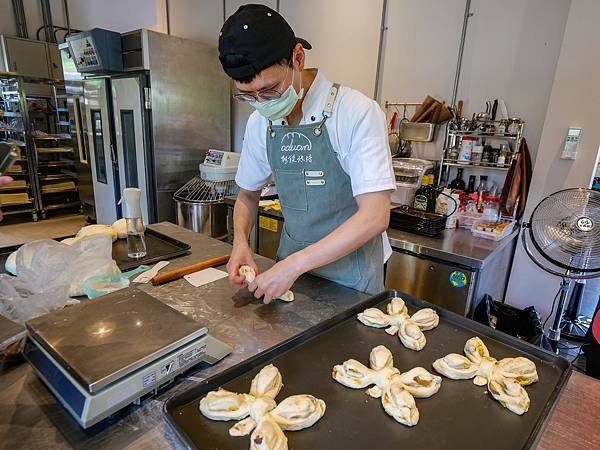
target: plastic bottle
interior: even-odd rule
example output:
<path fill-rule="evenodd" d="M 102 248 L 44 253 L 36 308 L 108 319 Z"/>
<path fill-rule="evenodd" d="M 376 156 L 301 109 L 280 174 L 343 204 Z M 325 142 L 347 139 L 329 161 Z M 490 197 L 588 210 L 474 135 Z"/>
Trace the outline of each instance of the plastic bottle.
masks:
<path fill-rule="evenodd" d="M 145 227 L 143 221 L 140 202 L 141 190 L 137 188 L 126 188 L 123 192 L 123 196 L 121 200 L 124 204 L 124 217 L 127 223 L 127 237 L 128 257 L 132 259 L 139 259 L 145 257 L 147 252 L 144 233 Z"/>

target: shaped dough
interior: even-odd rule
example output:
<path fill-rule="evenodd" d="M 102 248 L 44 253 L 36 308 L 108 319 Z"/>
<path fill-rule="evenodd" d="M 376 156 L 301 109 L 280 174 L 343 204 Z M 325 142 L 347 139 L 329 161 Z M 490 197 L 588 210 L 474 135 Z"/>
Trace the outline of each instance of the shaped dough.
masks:
<path fill-rule="evenodd" d="M 5 263 L 5 271 L 15 276 L 17 275 L 16 264 L 16 258 L 18 250 L 13 252 L 8 256 L 8 257 Z"/>
<path fill-rule="evenodd" d="M 271 412 L 271 416 L 275 421 L 283 430 L 296 431 L 304 429 L 312 426 L 324 415 L 326 408 L 325 402 L 310 395 L 295 395 L 289 397 L 284 400 Z"/>
<path fill-rule="evenodd" d="M 342 364 L 334 366 L 332 373 L 332 378 L 345 386 L 356 389 L 366 387 L 372 384 L 375 372 L 359 362 L 353 359 L 349 359 Z"/>
<path fill-rule="evenodd" d="M 250 450 L 288 450 L 287 438 L 278 424 L 270 418 L 265 418 L 257 427 L 252 434 L 251 439 L 251 443 Z"/>
<path fill-rule="evenodd" d="M 408 310 L 405 304 L 404 300 L 399 297 L 394 297 L 387 306 L 387 311 L 389 315 L 394 316 L 403 316 L 408 317 Z"/>
<path fill-rule="evenodd" d="M 523 386 L 529 385 L 538 381 L 539 377 L 534 363 L 525 357 L 518 357 L 514 358 L 504 358 L 497 363 L 497 373 L 503 377 L 515 379 Z"/>
<path fill-rule="evenodd" d="M 528 411 L 530 404 L 530 400 L 526 391 L 516 379 L 506 378 L 501 376 L 495 377 L 488 384 L 488 389 L 492 396 L 505 407 L 516 414 L 521 415 Z"/>
<path fill-rule="evenodd" d="M 230 436 L 244 436 L 252 433 L 250 449 L 271 450 L 287 450 L 287 439 L 282 430 L 297 431 L 312 426 L 324 415 L 326 408 L 325 402 L 310 395 L 296 395 L 287 398 L 278 406 L 273 398 L 278 395 L 283 384 L 280 372 L 275 366 L 269 365 L 262 368 L 252 381 L 249 394 L 238 394 L 222 389 L 210 392 L 200 401 L 200 411 L 206 417 L 213 420 L 239 420 L 229 431 Z"/>
<path fill-rule="evenodd" d="M 125 218 L 121 218 L 114 222 L 111 226 L 113 229 L 117 234 L 118 239 L 125 239 L 127 236 L 127 222 Z"/>
<path fill-rule="evenodd" d="M 425 336 L 418 325 L 411 320 L 405 320 L 400 326 L 398 332 L 398 336 L 402 343 L 408 348 L 413 350 L 418 351 L 422 350 L 426 344 L 426 340 Z"/>
<path fill-rule="evenodd" d="M 408 348 L 419 352 L 426 344 L 426 338 L 422 331 L 430 330 L 436 327 L 439 323 L 439 316 L 433 309 L 425 308 L 418 311 L 411 317 L 408 315 L 408 311 L 404 300 L 399 297 L 395 297 L 386 305 L 387 314 L 376 308 L 369 308 L 365 310 L 357 315 L 358 320 L 365 325 L 376 328 L 385 328 L 386 333 L 392 335 L 397 334 L 402 343 Z"/>
<path fill-rule="evenodd" d="M 397 421 L 408 426 L 413 426 L 418 422 L 419 413 L 412 395 L 422 398 L 429 397 L 437 393 L 441 385 L 441 377 L 433 375 L 423 368 L 417 367 L 403 374 L 393 366 L 393 357 L 389 349 L 383 346 L 377 346 L 371 350 L 369 361 L 370 369 L 354 359 L 347 360 L 342 364 L 334 367 L 332 375 L 335 380 L 348 387 L 361 388 L 373 384 L 366 392 L 370 397 L 380 398 L 385 411 Z"/>
<path fill-rule="evenodd" d="M 278 369 L 271 364 L 269 364 L 261 369 L 261 370 L 254 378 L 251 383 L 250 395 L 257 397 L 262 396 L 267 396 L 273 398 L 277 396 L 283 385 L 282 381 L 282 377 Z"/>
<path fill-rule="evenodd" d="M 68 238 L 64 239 L 61 241 L 60 242 L 67 245 L 72 245 L 79 241 L 80 239 L 76 237 L 71 237 L 73 238 Z"/>
<path fill-rule="evenodd" d="M 200 412 L 206 417 L 212 420 L 223 421 L 236 420 L 240 420 L 248 416 L 249 412 L 248 404 L 243 394 L 238 394 L 222 389 L 209 392 L 206 397 L 202 398 L 200 402 Z"/>
<path fill-rule="evenodd" d="M 417 324 L 422 331 L 427 331 L 433 329 L 438 326 L 439 322 L 439 317 L 436 311 L 430 308 L 425 308 L 418 311 L 410 317 L 410 320 Z"/>
<path fill-rule="evenodd" d="M 416 406 L 413 396 L 403 387 L 401 383 L 391 383 L 386 388 L 382 397 L 382 404 L 386 413 L 394 418 L 398 422 L 408 426 L 413 426 L 417 424 L 419 419 L 419 412 Z"/>
<path fill-rule="evenodd" d="M 479 337 L 473 337 L 466 341 L 465 345 L 464 350 L 465 355 L 474 363 L 479 364 L 482 358 L 490 356 L 489 352 L 487 348 L 483 342 Z"/>
<path fill-rule="evenodd" d="M 251 267 L 246 265 L 242 265 L 239 269 L 239 275 L 245 277 L 245 282 L 248 284 L 253 282 L 256 277 L 255 271 Z M 294 296 L 293 291 L 289 290 L 282 294 L 278 299 L 288 302 L 294 301 Z"/>
<path fill-rule="evenodd" d="M 485 357 L 485 356 L 481 358 L 478 369 L 476 375 L 473 380 L 473 383 L 479 386 L 484 386 L 492 379 L 492 375 L 496 367 L 497 360 L 491 357 Z"/>
<path fill-rule="evenodd" d="M 455 354 L 453 353 L 434 361 L 432 365 L 437 372 L 447 377 L 455 380 L 466 379 L 470 379 L 474 377 L 478 369 L 478 365 L 474 363 L 463 355 Z"/>
<path fill-rule="evenodd" d="M 117 234 L 111 226 L 98 224 L 96 225 L 92 225 L 86 226 L 80 229 L 76 236 L 79 239 L 94 235 L 105 235 L 110 236 L 114 243 L 117 239 Z"/>
<path fill-rule="evenodd" d="M 407 391 L 415 398 L 428 398 L 438 392 L 441 386 L 441 377 L 432 374 L 422 367 L 417 367 L 403 373 L 397 377 Z"/>
<path fill-rule="evenodd" d="M 386 314 L 380 310 L 376 308 L 369 308 L 362 312 L 357 315 L 358 320 L 365 325 L 376 328 L 384 328 L 390 326 L 391 317 Z"/>

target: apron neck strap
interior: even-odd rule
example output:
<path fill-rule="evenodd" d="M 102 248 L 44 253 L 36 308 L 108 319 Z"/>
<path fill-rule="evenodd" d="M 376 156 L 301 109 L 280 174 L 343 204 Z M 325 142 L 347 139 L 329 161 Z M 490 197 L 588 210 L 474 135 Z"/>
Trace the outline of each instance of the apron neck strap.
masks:
<path fill-rule="evenodd" d="M 339 91 L 340 85 L 339 83 L 334 83 L 331 88 L 328 94 L 325 106 L 322 113 L 322 119 L 319 124 L 314 130 L 316 135 L 320 135 L 323 127 L 327 119 L 331 117 L 334 105 Z M 271 120 L 268 120 L 268 134 L 272 137 L 274 137 L 273 125 Z"/>
<path fill-rule="evenodd" d="M 328 94 L 325 106 L 322 114 L 324 118 L 329 118 L 332 114 L 333 109 L 338 93 L 340 87 L 340 83 L 334 83 L 331 88 Z"/>

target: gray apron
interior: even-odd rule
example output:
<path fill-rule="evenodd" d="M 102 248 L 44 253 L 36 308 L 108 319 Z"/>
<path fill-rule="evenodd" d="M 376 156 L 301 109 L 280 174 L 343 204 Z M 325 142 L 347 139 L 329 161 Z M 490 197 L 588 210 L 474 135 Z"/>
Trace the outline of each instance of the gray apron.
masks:
<path fill-rule="evenodd" d="M 320 123 L 295 126 L 276 126 L 269 121 L 266 140 L 267 154 L 279 196 L 283 215 L 285 220 L 277 256 L 280 260 L 324 238 L 357 212 L 358 206 L 353 196 L 350 177 L 343 170 L 330 141 L 325 122 L 331 115 L 340 84 L 334 84 L 329 93 Z M 383 239 L 378 235 L 350 254 L 330 264 L 310 271 L 315 275 L 363 292 L 374 294 L 383 291 Z"/>

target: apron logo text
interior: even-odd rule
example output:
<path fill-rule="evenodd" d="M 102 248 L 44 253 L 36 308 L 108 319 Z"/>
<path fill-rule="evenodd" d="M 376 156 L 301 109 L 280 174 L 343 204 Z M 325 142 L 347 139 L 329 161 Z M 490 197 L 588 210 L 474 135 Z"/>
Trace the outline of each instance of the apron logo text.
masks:
<path fill-rule="evenodd" d="M 280 147 L 282 152 L 307 152 L 311 151 L 312 147 L 312 142 L 307 136 L 302 133 L 298 132 L 287 132 L 282 138 Z"/>
<path fill-rule="evenodd" d="M 312 163 L 313 159 L 312 154 L 304 155 L 299 155 L 294 154 L 290 155 L 281 155 L 281 160 L 283 164 L 288 165 L 286 164 L 305 163 Z"/>

